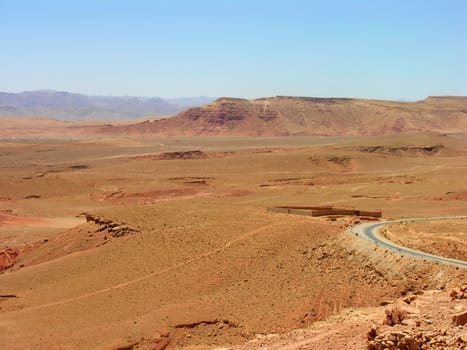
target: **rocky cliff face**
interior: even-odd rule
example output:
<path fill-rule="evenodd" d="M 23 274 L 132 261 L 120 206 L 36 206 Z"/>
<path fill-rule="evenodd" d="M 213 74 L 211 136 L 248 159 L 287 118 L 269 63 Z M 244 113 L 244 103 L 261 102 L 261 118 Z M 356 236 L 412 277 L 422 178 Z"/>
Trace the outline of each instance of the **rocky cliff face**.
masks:
<path fill-rule="evenodd" d="M 258 101 L 252 101 L 240 99 L 222 98 L 210 104 L 200 107 L 190 109 L 181 113 L 172 121 L 176 125 L 179 121 L 185 134 L 193 133 L 196 135 L 226 135 L 230 134 L 237 135 L 266 136 L 264 135 L 280 135 L 287 134 L 287 131 L 282 128 L 278 122 L 279 112 L 267 108 L 267 104 L 258 103 Z"/>

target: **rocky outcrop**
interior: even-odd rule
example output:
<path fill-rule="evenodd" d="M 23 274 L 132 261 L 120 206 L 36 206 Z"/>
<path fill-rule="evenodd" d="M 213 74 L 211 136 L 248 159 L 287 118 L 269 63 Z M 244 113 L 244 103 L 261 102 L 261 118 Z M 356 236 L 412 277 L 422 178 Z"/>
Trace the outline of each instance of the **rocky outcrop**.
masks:
<path fill-rule="evenodd" d="M 358 149 L 362 152 L 371 153 L 385 154 L 398 155 L 434 155 L 439 153 L 446 148 L 442 145 L 431 145 L 427 146 L 407 146 L 395 147 L 379 146 L 361 147 Z"/>
<path fill-rule="evenodd" d="M 143 155 L 132 157 L 129 159 L 162 160 L 177 160 L 200 159 L 204 159 L 209 158 L 209 155 L 199 150 L 191 150 L 189 151 L 166 152 L 155 154 Z"/>
<path fill-rule="evenodd" d="M 453 316 L 453 323 L 458 326 L 462 326 L 466 324 L 467 322 L 467 311 L 462 311 L 464 312 L 460 312 L 454 315 Z"/>
<path fill-rule="evenodd" d="M 398 301 L 386 309 L 386 315 L 382 326 L 373 325 L 368 332 L 368 350 L 381 350 L 385 349 L 394 350 L 448 349 L 454 350 L 467 348 L 467 331 L 463 328 L 467 320 L 467 301 L 464 293 L 467 287 L 465 286 L 450 292 L 430 292 L 426 295 L 412 295 Z"/>
<path fill-rule="evenodd" d="M 83 213 L 82 215 L 85 216 L 87 222 L 93 222 L 101 227 L 96 232 L 108 232 L 111 236 L 116 238 L 124 236 L 138 231 L 134 229 L 125 224 L 116 222 L 111 220 L 100 217 L 96 215 L 87 213 Z"/>
<path fill-rule="evenodd" d="M 231 327 L 238 327 L 235 323 L 228 320 L 223 320 L 216 319 L 212 320 L 205 320 L 188 323 L 183 323 L 174 325 L 174 328 L 183 328 L 192 329 L 200 326 L 207 325 L 217 325 Z"/>
<path fill-rule="evenodd" d="M 11 267 L 16 263 L 17 257 L 18 257 L 20 253 L 19 249 L 15 248 L 10 248 L 8 247 L 0 251 L 0 273 L 6 270 Z"/>
<path fill-rule="evenodd" d="M 221 98 L 212 103 L 201 107 L 191 108 L 166 122 L 167 124 L 180 123 L 180 130 L 185 129 L 184 134 L 190 133 L 191 134 L 207 136 L 210 135 L 249 135 L 253 136 L 272 135 L 285 135 L 287 133 L 277 121 L 281 118 L 279 111 L 269 108 L 268 102 L 246 100 L 242 99 L 228 98 Z"/>
<path fill-rule="evenodd" d="M 418 350 L 427 349 L 452 350 L 465 349 L 465 345 L 467 344 L 467 337 L 463 334 L 458 334 L 455 332 L 414 332 L 403 330 L 405 331 L 390 331 L 380 335 L 378 335 L 369 343 L 368 350 Z"/>

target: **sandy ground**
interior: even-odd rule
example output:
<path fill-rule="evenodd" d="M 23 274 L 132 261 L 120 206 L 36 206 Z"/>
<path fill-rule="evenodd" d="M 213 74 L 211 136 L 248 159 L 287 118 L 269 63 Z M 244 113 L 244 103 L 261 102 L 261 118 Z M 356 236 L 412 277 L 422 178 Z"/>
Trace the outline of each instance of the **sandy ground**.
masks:
<path fill-rule="evenodd" d="M 384 218 L 466 214 L 467 203 L 464 199 L 467 144 L 465 139 L 432 134 L 418 134 L 410 136 L 354 138 L 197 138 L 6 142 L 0 144 L 0 236 L 5 268 L 0 278 L 0 338 L 8 349 L 101 349 L 204 348 L 235 346 L 263 336 L 316 327 L 316 323 L 349 308 L 363 318 L 355 321 L 355 328 L 365 317 L 364 307 L 372 307 L 415 290 L 449 288 L 464 281 L 464 272 L 451 267 L 427 263 L 384 251 L 347 234 L 345 229 L 360 218 L 315 218 L 268 213 L 266 207 L 280 205 L 334 205 L 346 208 L 382 210 Z M 355 348 L 364 348 L 360 340 L 355 340 Z M 321 329 L 316 331 L 322 339 L 327 333 Z M 443 145 L 427 153 L 431 145 Z M 462 222 L 455 229 L 465 232 Z M 434 244 L 443 241 L 433 237 Z"/>

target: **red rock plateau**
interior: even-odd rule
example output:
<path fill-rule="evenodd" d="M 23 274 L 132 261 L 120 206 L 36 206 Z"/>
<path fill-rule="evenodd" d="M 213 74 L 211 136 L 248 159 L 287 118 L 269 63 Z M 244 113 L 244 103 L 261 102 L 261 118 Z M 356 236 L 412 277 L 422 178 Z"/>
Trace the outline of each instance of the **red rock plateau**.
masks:
<path fill-rule="evenodd" d="M 190 137 L 111 138 L 12 140 L 0 142 L 0 344 L 3 349 L 108 349 L 207 349 L 218 348 L 251 349 L 463 349 L 466 345 L 466 269 L 394 253 L 346 231 L 351 225 L 362 221 L 466 214 L 467 138 L 462 134 L 419 132 L 386 136 Z M 440 254 L 465 257 L 466 219 L 441 222 L 429 222 L 387 227 L 388 237 L 402 244 Z M 317 206 L 339 208 L 324 216 L 312 217 L 270 211 L 266 208 L 296 208 Z M 440 101 L 430 100 L 409 105 L 418 108 Z M 360 216 L 365 213 L 381 213 L 383 218 Z M 265 101 L 240 101 L 245 107 Z M 356 104 L 363 101 L 339 101 L 335 104 Z M 289 100 L 281 97 L 271 105 Z M 206 109 L 222 104 L 222 99 Z"/>
<path fill-rule="evenodd" d="M 279 136 L 302 135 L 379 135 L 418 131 L 463 132 L 467 129 L 467 97 L 431 97 L 419 102 L 403 102 L 341 98 L 274 97 L 250 100 L 230 98 L 221 98 L 205 106 L 188 109 L 174 117 L 157 120 L 150 120 L 133 124 L 124 123 L 99 125 L 95 123 L 88 125 L 81 123 L 61 123 L 43 119 L 41 123 L 34 122 L 34 127 L 17 127 L 13 118 L 2 118 L 4 126 L 0 136 L 7 137 L 18 137 L 28 135 L 39 135 L 53 137 L 62 136 L 66 134 L 74 136 L 104 135 L 109 136 L 150 136 Z"/>
<path fill-rule="evenodd" d="M 206 135 L 273 136 L 302 135 L 376 135 L 425 130 L 448 132 L 464 131 L 467 127 L 466 97 L 450 97 L 442 98 L 432 97 L 416 103 L 400 103 L 388 101 L 328 98 L 274 97 L 252 100 L 221 98 L 206 106 L 189 109 L 174 118 L 135 125 L 126 129 L 130 132 L 148 130 L 156 133 L 174 135 Z"/>

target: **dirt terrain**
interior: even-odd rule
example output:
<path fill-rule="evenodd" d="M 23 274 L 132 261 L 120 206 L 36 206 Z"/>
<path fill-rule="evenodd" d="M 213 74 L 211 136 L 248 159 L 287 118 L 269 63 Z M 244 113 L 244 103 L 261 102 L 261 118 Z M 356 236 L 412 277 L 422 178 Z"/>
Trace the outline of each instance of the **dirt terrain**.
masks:
<path fill-rule="evenodd" d="M 453 301 L 444 295 L 465 282 L 465 271 L 392 253 L 348 233 L 347 227 L 364 219 L 350 216 L 312 217 L 267 212 L 266 207 L 316 205 L 363 210 L 382 210 L 383 219 L 466 214 L 467 202 L 464 197 L 467 166 L 467 138 L 435 133 L 417 133 L 392 136 L 344 137 L 311 137 L 125 138 L 4 141 L 0 143 L 0 339 L 6 349 L 201 349 L 218 347 L 360 349 L 389 339 L 391 331 L 403 326 L 384 325 L 385 308 L 398 305 L 397 299 L 419 293 L 409 306 L 424 308 L 429 304 L 435 309 L 424 311 L 436 329 L 422 322 L 424 333 L 447 327 L 445 344 L 464 336 L 460 324 L 451 330 L 452 317 L 466 310 L 461 290 Z M 461 242 L 457 249 L 465 254 L 465 239 L 456 234 L 466 230 L 465 221 L 428 225 L 429 243 L 444 252 L 446 242 L 435 233 L 444 230 Z M 432 317 L 446 307 L 446 319 Z M 378 327 L 372 339 L 367 334 L 373 324 Z M 439 309 L 431 299 L 440 297 Z M 408 325 L 412 333 L 418 326 Z"/>

